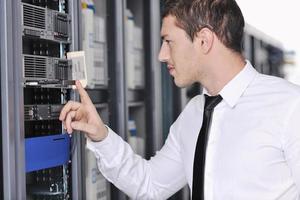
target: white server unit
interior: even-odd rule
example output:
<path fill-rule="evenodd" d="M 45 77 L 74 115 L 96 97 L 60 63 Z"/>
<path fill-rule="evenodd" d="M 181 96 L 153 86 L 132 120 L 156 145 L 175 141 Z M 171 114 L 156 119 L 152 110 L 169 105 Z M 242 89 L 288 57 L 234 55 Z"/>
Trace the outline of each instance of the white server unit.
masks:
<path fill-rule="evenodd" d="M 81 0 L 81 22 L 82 37 L 81 39 L 82 49 L 85 53 L 87 66 L 87 90 L 103 121 L 107 124 L 109 124 L 109 111 L 108 100 L 109 95 L 108 86 L 108 75 L 107 40 L 107 33 L 106 25 L 107 27 L 106 17 L 107 9 L 106 0 Z M 110 184 L 101 173 L 98 168 L 95 156 L 91 151 L 85 148 L 82 156 L 85 162 L 83 171 L 85 178 L 83 183 L 85 188 L 84 194 L 83 195 L 84 199 L 99 200 L 111 200 L 111 195 Z"/>

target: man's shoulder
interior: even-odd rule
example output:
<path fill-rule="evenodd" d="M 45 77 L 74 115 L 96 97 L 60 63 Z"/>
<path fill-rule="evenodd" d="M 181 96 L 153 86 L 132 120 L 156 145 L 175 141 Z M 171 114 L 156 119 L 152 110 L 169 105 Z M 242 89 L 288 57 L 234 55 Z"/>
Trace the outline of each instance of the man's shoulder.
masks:
<path fill-rule="evenodd" d="M 202 108 L 201 104 L 204 103 L 204 98 L 203 94 L 198 94 L 200 95 L 197 95 L 190 99 L 186 106 L 185 106 L 184 110 L 186 109 L 190 109 L 188 108 L 193 107 L 193 109 L 195 108 L 200 109 Z"/>
<path fill-rule="evenodd" d="M 173 124 L 172 124 L 171 128 L 173 131 L 171 132 L 180 132 L 181 128 L 182 127 L 186 127 L 183 125 L 192 120 L 194 120 L 203 114 L 199 115 L 201 113 L 202 107 L 201 109 L 203 102 L 204 104 L 204 96 L 202 95 L 197 95 L 190 99 Z"/>
<path fill-rule="evenodd" d="M 289 81 L 282 78 L 269 75 L 260 74 L 253 85 L 253 89 L 255 89 L 258 91 L 256 92 L 261 92 L 266 94 L 271 93 L 275 95 L 277 94 L 280 95 L 285 95 L 289 96 L 290 95 L 296 97 L 296 96 L 300 98 L 300 86 L 290 82 Z"/>
<path fill-rule="evenodd" d="M 194 114 L 198 115 L 200 110 L 201 111 L 203 107 L 204 101 L 204 96 L 199 94 L 190 99 L 181 112 L 177 120 L 178 121 L 179 119 L 179 121 L 186 118 L 187 115 L 188 117 L 188 118 Z"/>

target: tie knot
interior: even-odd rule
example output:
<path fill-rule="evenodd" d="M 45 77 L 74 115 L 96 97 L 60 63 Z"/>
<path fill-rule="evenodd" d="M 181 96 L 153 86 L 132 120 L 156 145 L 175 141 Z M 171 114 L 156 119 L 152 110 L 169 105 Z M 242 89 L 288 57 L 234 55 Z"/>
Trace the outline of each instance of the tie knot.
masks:
<path fill-rule="evenodd" d="M 217 104 L 221 102 L 222 101 L 222 97 L 221 95 L 213 96 L 209 96 L 205 94 L 204 93 L 205 99 L 205 104 L 204 109 L 207 110 L 213 110 Z"/>

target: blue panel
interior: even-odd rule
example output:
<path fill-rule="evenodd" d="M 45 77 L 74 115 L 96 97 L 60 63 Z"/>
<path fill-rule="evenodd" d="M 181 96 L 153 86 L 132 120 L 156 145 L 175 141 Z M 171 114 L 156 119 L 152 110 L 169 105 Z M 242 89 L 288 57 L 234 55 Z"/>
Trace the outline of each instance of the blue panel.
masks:
<path fill-rule="evenodd" d="M 69 161 L 70 153 L 70 138 L 68 134 L 61 134 L 59 135 L 55 135 L 39 137 L 25 139 L 25 150 L 26 168 L 26 172 L 29 172 L 38 170 L 57 166 L 65 164 Z"/>

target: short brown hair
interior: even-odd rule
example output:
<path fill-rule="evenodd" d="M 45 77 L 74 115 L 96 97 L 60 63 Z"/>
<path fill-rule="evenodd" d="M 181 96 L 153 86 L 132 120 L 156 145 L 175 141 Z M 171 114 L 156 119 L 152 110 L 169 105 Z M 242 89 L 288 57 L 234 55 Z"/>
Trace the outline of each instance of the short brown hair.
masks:
<path fill-rule="evenodd" d="M 185 30 L 185 31 L 192 41 L 196 35 L 203 27 L 207 27 L 211 29 L 217 36 L 224 45 L 228 48 L 240 53 L 242 52 L 242 44 L 244 28 L 245 22 L 241 11 L 235 0 L 165 0 L 164 3 L 163 18 L 169 15 L 175 16 L 179 27 Z"/>

